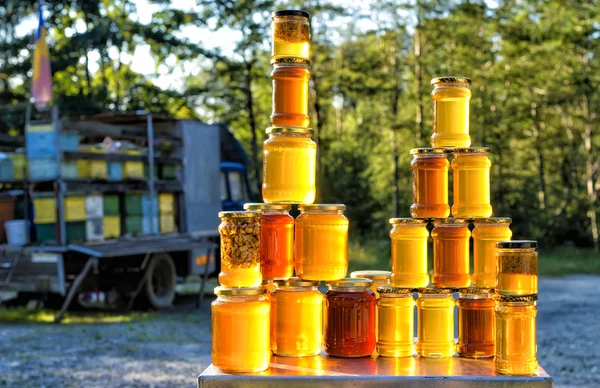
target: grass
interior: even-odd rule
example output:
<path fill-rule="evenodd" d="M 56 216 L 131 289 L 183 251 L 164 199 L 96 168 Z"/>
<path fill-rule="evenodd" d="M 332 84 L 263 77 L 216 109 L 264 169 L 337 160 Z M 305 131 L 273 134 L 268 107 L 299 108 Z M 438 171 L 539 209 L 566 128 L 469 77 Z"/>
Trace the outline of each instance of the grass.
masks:
<path fill-rule="evenodd" d="M 124 323 L 136 321 L 146 321 L 151 319 L 157 314 L 141 312 L 132 312 L 127 314 L 117 313 L 97 313 L 91 314 L 87 313 L 74 313 L 68 312 L 60 323 L 63 324 L 96 324 L 119 323 Z M 0 308 L 0 323 L 37 323 L 41 324 L 52 323 L 57 312 L 49 310 L 36 308 L 37 309 L 28 309 L 25 307 L 14 307 L 10 308 Z"/>

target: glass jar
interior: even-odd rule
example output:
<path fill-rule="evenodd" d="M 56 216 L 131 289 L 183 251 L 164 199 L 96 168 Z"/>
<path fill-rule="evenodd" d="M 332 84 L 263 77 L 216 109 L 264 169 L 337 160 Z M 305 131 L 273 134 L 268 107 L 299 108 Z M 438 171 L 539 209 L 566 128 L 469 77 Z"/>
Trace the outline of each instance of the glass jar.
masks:
<path fill-rule="evenodd" d="M 232 211 L 227 211 L 218 213 L 221 220 L 219 227 L 220 238 L 221 270 L 218 277 L 220 284 L 225 287 L 256 287 L 261 285 L 262 279 L 260 268 L 260 214 L 256 212 Z"/>
<path fill-rule="evenodd" d="M 412 176 L 412 197 L 413 203 L 410 209 L 411 216 L 415 218 L 447 218 L 450 214 L 450 207 L 448 201 L 448 173 L 450 164 L 447 159 L 448 150 L 443 148 L 417 148 L 410 151 L 413 158 L 411 162 Z"/>
<path fill-rule="evenodd" d="M 441 358 L 444 357 L 452 357 L 455 352 L 454 331 L 454 311 L 455 303 L 452 289 L 432 288 L 425 288 L 419 290 L 416 303 L 417 309 L 417 315 L 418 337 L 416 348 L 417 353 L 423 357 Z"/>
<path fill-rule="evenodd" d="M 324 281 L 343 279 L 346 275 L 348 266 L 348 233 L 349 221 L 344 215 L 345 205 L 337 204 L 313 204 L 297 206 L 301 214 L 296 218 L 295 236 L 295 270 L 298 277 L 305 280 Z"/>
<path fill-rule="evenodd" d="M 535 375 L 538 368 L 536 335 L 537 295 L 517 296 L 508 296 L 496 295 L 497 302 L 495 310 L 496 341 L 495 354 L 495 367 L 497 373 L 512 375 Z"/>
<path fill-rule="evenodd" d="M 448 77 L 440 77 L 432 79 L 431 84 L 435 86 L 431 94 L 433 102 L 433 133 L 430 140 L 432 148 L 459 147 L 469 147 L 471 143 L 471 139 L 469 135 L 469 104 L 471 96 L 471 92 L 469 88 L 471 82 L 470 78 L 450 76 Z"/>
<path fill-rule="evenodd" d="M 305 281 L 295 278 L 276 282 L 277 288 L 272 294 L 271 303 L 271 349 L 277 356 L 296 357 L 312 356 L 320 354 L 322 348 L 323 306 L 323 296 L 317 289 L 319 282 Z"/>
<path fill-rule="evenodd" d="M 309 37 L 310 33 L 309 18 L 309 13 L 301 10 L 280 10 L 272 13 L 272 59 L 276 59 L 282 57 L 291 57 L 309 59 Z"/>
<path fill-rule="evenodd" d="M 328 355 L 340 357 L 366 357 L 372 354 L 376 346 L 375 331 L 375 295 L 370 289 L 372 281 L 368 279 L 344 279 L 328 282 L 329 290 L 325 295 L 324 344 L 325 351 Z"/>
<path fill-rule="evenodd" d="M 518 240 L 513 241 L 502 241 L 496 243 L 497 251 L 497 260 L 498 268 L 496 292 L 503 295 L 530 295 L 538 293 L 538 253 L 535 251 L 538 245 L 536 241 Z"/>
<path fill-rule="evenodd" d="M 308 69 L 310 62 L 306 60 L 302 60 L 286 57 L 288 58 L 279 58 L 274 61 L 273 70 L 271 74 L 273 89 L 273 102 L 271 120 L 271 126 L 308 127 L 310 119 L 308 113 L 308 102 L 310 73 Z"/>
<path fill-rule="evenodd" d="M 266 290 L 265 297 L 267 300 L 271 301 L 272 292 L 276 289 L 276 287 L 273 280 L 263 280 L 262 283 L 262 287 Z"/>
<path fill-rule="evenodd" d="M 400 288 L 395 288 L 391 286 L 382 286 L 378 288 L 380 297 L 377 301 L 377 339 L 376 348 L 379 356 L 388 357 L 407 357 L 412 356 L 414 348 L 414 302 L 412 289 Z"/>
<path fill-rule="evenodd" d="M 392 268 L 391 283 L 394 287 L 413 288 L 421 288 L 425 287 L 429 284 L 428 261 L 427 249 L 429 234 L 426 221 L 421 219 L 405 218 L 393 218 L 389 220 L 392 228 L 389 234 L 391 239 L 391 264 Z"/>
<path fill-rule="evenodd" d="M 473 273 L 471 277 L 473 287 L 488 288 L 495 288 L 496 284 L 497 268 L 496 255 L 497 251 L 496 246 L 496 242 L 510 240 L 512 236 L 510 228 L 511 219 L 506 217 L 499 217 L 495 218 L 474 219 L 474 228 L 472 232 L 473 242 Z"/>
<path fill-rule="evenodd" d="M 469 230 L 467 220 L 448 218 L 443 220 L 438 220 L 434 223 L 435 227 L 432 232 L 434 253 L 433 258 L 433 268 L 432 283 L 437 287 L 450 287 L 455 288 L 468 287 L 470 284 L 469 251 L 469 240 L 471 233 Z"/>
<path fill-rule="evenodd" d="M 227 373 L 258 372 L 266 370 L 269 365 L 271 353 L 269 342 L 270 302 L 264 297 L 266 291 L 263 287 L 243 288 L 234 288 L 216 287 L 215 292 L 217 299 L 211 304 L 212 318 L 212 362 L 214 366 Z"/>
<path fill-rule="evenodd" d="M 371 289 L 374 293 L 377 299 L 379 296 L 377 289 L 380 286 L 385 286 L 390 284 L 391 273 L 390 271 L 376 270 L 361 270 L 359 271 L 353 271 L 350 275 L 351 278 L 359 278 L 370 279 L 373 283 Z"/>
<path fill-rule="evenodd" d="M 453 171 L 453 198 L 452 215 L 456 218 L 489 218 L 492 214 L 492 207 L 490 201 L 490 175 L 491 163 L 488 157 L 490 149 L 483 147 L 474 147 L 470 148 L 458 148 L 454 150 L 454 158 L 451 164 Z"/>
<path fill-rule="evenodd" d="M 294 267 L 293 263 L 294 247 L 294 218 L 289 215 L 290 205 L 284 204 L 272 204 L 248 203 L 244 205 L 244 209 L 261 213 L 260 220 L 261 229 L 260 236 L 260 267 L 263 280 L 272 280 L 287 279 L 293 276 Z"/>
<path fill-rule="evenodd" d="M 470 358 L 479 358 L 494 357 L 495 332 L 494 327 L 494 313 L 495 303 L 492 292 L 489 288 L 467 288 L 459 290 L 458 309 L 458 344 L 457 349 L 460 356 Z"/>
<path fill-rule="evenodd" d="M 271 127 L 266 130 L 269 137 L 264 143 L 263 150 L 263 179 L 262 194 L 264 203 L 302 203 L 309 204 L 314 202 L 316 188 L 315 184 L 316 166 L 316 144 L 311 138 L 313 132 L 312 129 L 295 127 Z"/>

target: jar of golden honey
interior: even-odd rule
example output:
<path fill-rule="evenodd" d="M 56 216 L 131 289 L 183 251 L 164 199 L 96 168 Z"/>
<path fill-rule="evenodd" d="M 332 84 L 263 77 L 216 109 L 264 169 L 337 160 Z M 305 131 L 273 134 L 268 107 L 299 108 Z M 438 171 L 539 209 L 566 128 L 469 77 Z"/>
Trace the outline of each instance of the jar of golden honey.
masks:
<path fill-rule="evenodd" d="M 287 279 L 293 277 L 294 266 L 293 262 L 294 248 L 294 218 L 289 215 L 290 205 L 286 204 L 274 204 L 248 203 L 244 205 L 244 209 L 261 213 L 260 220 L 261 229 L 260 236 L 260 267 L 263 280 L 272 280 Z"/>
<path fill-rule="evenodd" d="M 379 356 L 388 357 L 407 357 L 412 356 L 414 348 L 414 302 L 412 289 L 401 288 L 397 288 L 390 286 L 379 286 L 378 291 L 380 297 L 377 301 L 377 340 L 376 349 Z"/>
<path fill-rule="evenodd" d="M 452 357 L 455 352 L 454 331 L 454 312 L 455 302 L 453 298 L 453 290 L 440 288 L 426 288 L 418 290 L 418 297 L 416 301 L 417 311 L 417 316 L 418 338 L 416 348 L 417 353 L 423 357 L 431 357 L 435 358 L 448 357 Z"/>
<path fill-rule="evenodd" d="M 350 275 L 351 278 L 359 278 L 370 279 L 373 283 L 370 289 L 373 291 L 377 298 L 379 298 L 379 295 L 376 289 L 380 286 L 385 286 L 390 284 L 391 273 L 390 271 L 376 270 L 361 270 L 359 271 L 353 271 Z"/>
<path fill-rule="evenodd" d="M 307 60 L 286 57 L 274 60 L 273 69 L 271 75 L 273 87 L 273 109 L 271 117 L 271 126 L 309 127 L 308 103 L 309 85 L 310 73 L 308 69 L 310 62 Z"/>
<path fill-rule="evenodd" d="M 363 357 L 370 356 L 375 349 L 376 344 L 375 333 L 375 295 L 370 289 L 372 281 L 368 279 L 344 279 L 327 282 L 329 289 L 325 296 L 324 339 L 324 350 L 328 355 L 340 357 Z"/>
<path fill-rule="evenodd" d="M 297 206 L 301 214 L 296 218 L 295 229 L 295 265 L 296 275 L 303 280 L 325 281 L 342 279 L 346 276 L 348 265 L 348 233 L 349 221 L 344 215 L 345 206 L 340 204 L 304 204 Z"/>
<path fill-rule="evenodd" d="M 450 214 L 450 207 L 448 201 L 448 172 L 450 164 L 447 159 L 447 154 L 449 150 L 442 148 L 417 148 L 410 151 L 413 156 L 411 163 L 412 175 L 412 197 L 413 203 L 410 209 L 411 216 L 415 218 L 447 218 Z"/>
<path fill-rule="evenodd" d="M 212 318 L 212 362 L 214 366 L 227 373 L 258 372 L 266 370 L 269 365 L 271 353 L 269 340 L 270 334 L 270 304 L 264 295 L 266 291 L 263 287 L 243 288 L 234 288 L 216 287 L 215 292 L 217 299 L 211 304 Z"/>
<path fill-rule="evenodd" d="M 458 309 L 458 344 L 457 349 L 460 356 L 470 358 L 479 358 L 494 357 L 495 332 L 494 327 L 494 312 L 495 304 L 492 291 L 488 288 L 477 288 L 473 287 L 459 290 Z"/>
<path fill-rule="evenodd" d="M 265 297 L 266 299 L 270 301 L 271 299 L 272 292 L 276 289 L 276 286 L 273 280 L 263 280 L 262 283 L 262 287 L 266 290 Z"/>
<path fill-rule="evenodd" d="M 465 219 L 448 218 L 443 220 L 436 220 L 434 224 L 435 226 L 431 234 L 433 238 L 433 269 L 432 282 L 436 287 L 445 288 L 456 288 L 467 287 L 471 284 L 469 262 L 469 241 L 471 234 L 468 227 L 468 223 Z"/>
<path fill-rule="evenodd" d="M 451 164 L 453 171 L 453 195 L 454 199 L 452 209 L 452 215 L 456 218 L 489 218 L 492 214 L 492 207 L 490 201 L 490 173 L 491 163 L 488 157 L 490 149 L 483 147 L 473 147 L 469 148 L 458 148 L 454 150 L 454 158 Z"/>
<path fill-rule="evenodd" d="M 538 253 L 535 251 L 538 245 L 536 241 L 518 240 L 512 241 L 502 241 L 496 243 L 497 251 L 497 262 L 498 268 L 496 292 L 502 295 L 530 295 L 538 293 Z"/>
<path fill-rule="evenodd" d="M 440 77 L 432 79 L 431 84 L 435 87 L 431 94 L 433 102 L 433 133 L 430 140 L 432 148 L 461 147 L 469 147 L 471 143 L 471 139 L 469 135 L 469 106 L 471 95 L 469 88 L 471 80 L 465 77 L 447 76 L 449 77 Z"/>
<path fill-rule="evenodd" d="M 311 138 L 313 132 L 310 128 L 288 127 L 269 127 L 266 132 L 270 136 L 263 144 L 263 177 L 262 194 L 264 203 L 300 203 L 309 204 L 314 203 L 316 187 L 315 183 L 316 169 L 316 144 Z"/>
<path fill-rule="evenodd" d="M 284 57 L 293 57 L 309 60 L 309 37 L 310 33 L 309 18 L 309 13 L 301 10 L 280 10 L 272 13 L 272 59 Z"/>
<path fill-rule="evenodd" d="M 271 300 L 271 349 L 277 356 L 296 357 L 312 356 L 319 354 L 322 348 L 323 306 L 323 296 L 317 289 L 319 282 L 306 281 L 295 278 L 287 280 L 276 281 L 277 289 L 273 292 Z"/>
<path fill-rule="evenodd" d="M 413 288 L 421 288 L 426 287 L 429 283 L 429 275 L 427 266 L 428 260 L 427 249 L 429 234 L 426 221 L 421 219 L 405 218 L 393 218 L 389 220 L 392 228 L 389 234 L 391 239 L 391 264 L 392 268 L 391 283 L 394 287 Z"/>
<path fill-rule="evenodd" d="M 226 211 L 218 213 L 222 223 L 219 226 L 220 239 L 221 271 L 218 276 L 220 284 L 225 287 L 257 287 L 261 285 L 262 279 L 260 268 L 260 213 L 255 212 L 233 211 Z"/>
<path fill-rule="evenodd" d="M 495 310 L 496 343 L 495 350 L 495 368 L 497 373 L 511 375 L 535 375 L 538 368 L 536 335 L 537 295 L 510 296 L 506 295 L 496 295 L 497 302 Z"/>
<path fill-rule="evenodd" d="M 498 217 L 494 218 L 482 218 L 473 220 L 474 228 L 472 232 L 473 242 L 473 273 L 471 277 L 473 287 L 488 288 L 495 288 L 496 284 L 497 268 L 496 255 L 497 251 L 496 246 L 496 242 L 510 240 L 512 236 L 510 228 L 511 219 L 507 217 Z"/>

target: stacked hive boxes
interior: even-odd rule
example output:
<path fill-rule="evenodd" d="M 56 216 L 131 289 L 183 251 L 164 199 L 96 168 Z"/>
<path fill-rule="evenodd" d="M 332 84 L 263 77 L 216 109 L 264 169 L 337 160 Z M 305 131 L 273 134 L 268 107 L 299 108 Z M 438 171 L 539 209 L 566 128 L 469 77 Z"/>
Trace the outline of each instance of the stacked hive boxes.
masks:
<path fill-rule="evenodd" d="M 121 237 L 121 223 L 119 199 L 118 195 L 103 195 L 103 234 L 105 239 L 116 238 Z"/>
<path fill-rule="evenodd" d="M 85 209 L 87 218 L 86 225 L 86 233 L 87 241 L 100 241 L 104 240 L 103 223 L 104 212 L 103 209 L 103 197 L 99 194 L 94 194 L 85 196 Z"/>
<path fill-rule="evenodd" d="M 175 219 L 175 196 L 171 193 L 160 193 L 158 197 L 159 225 L 159 231 L 163 234 L 176 232 Z"/>

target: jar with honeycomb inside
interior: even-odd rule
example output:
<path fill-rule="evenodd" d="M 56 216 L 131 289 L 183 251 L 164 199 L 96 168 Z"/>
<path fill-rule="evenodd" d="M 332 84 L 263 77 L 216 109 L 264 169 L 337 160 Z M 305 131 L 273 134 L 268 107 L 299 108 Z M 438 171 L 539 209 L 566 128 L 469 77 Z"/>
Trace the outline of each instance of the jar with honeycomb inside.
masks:
<path fill-rule="evenodd" d="M 401 288 L 397 288 L 390 286 L 380 286 L 378 290 L 380 297 L 377 301 L 377 341 L 376 348 L 379 356 L 386 357 L 407 357 L 412 356 L 414 348 L 414 302 L 412 289 Z"/>
<path fill-rule="evenodd" d="M 538 245 L 536 241 L 518 240 L 512 241 L 502 241 L 496 243 L 497 251 L 497 262 L 498 268 L 496 292 L 502 295 L 530 295 L 538 293 L 538 253 L 535 251 Z"/>
<path fill-rule="evenodd" d="M 310 39 L 309 13 L 301 10 L 280 10 L 272 13 L 272 22 L 271 26 L 272 30 L 272 60 L 283 57 L 291 57 L 309 60 L 309 37 Z"/>
<path fill-rule="evenodd" d="M 506 217 L 496 217 L 494 218 L 482 218 L 473 220 L 474 228 L 472 232 L 473 242 L 473 272 L 471 278 L 473 287 L 488 288 L 495 288 L 496 284 L 497 269 L 496 254 L 497 253 L 496 242 L 510 240 L 512 236 L 510 228 L 511 219 Z"/>
<path fill-rule="evenodd" d="M 453 196 L 454 200 L 452 208 L 452 217 L 469 219 L 476 218 L 489 218 L 492 214 L 492 207 L 490 201 L 490 175 L 491 163 L 488 157 L 490 149 L 482 147 L 473 147 L 469 148 L 458 148 L 454 150 L 454 158 L 451 164 L 453 171 Z"/>
<path fill-rule="evenodd" d="M 443 220 L 436 220 L 434 224 L 435 226 L 431 234 L 433 238 L 433 269 L 432 282 L 436 287 L 445 288 L 455 288 L 468 287 L 471 282 L 470 278 L 469 257 L 469 241 L 471 234 L 468 227 L 468 222 L 463 219 L 448 218 Z"/>
<path fill-rule="evenodd" d="M 313 356 L 319 354 L 322 348 L 323 302 L 323 296 L 317 289 L 319 282 L 305 281 L 295 278 L 285 280 L 276 281 L 277 289 L 273 292 L 271 300 L 271 349 L 276 356 L 299 357 Z"/>
<path fill-rule="evenodd" d="M 390 284 L 391 273 L 390 271 L 376 270 L 361 270 L 359 271 L 353 271 L 350 275 L 351 278 L 360 278 L 369 279 L 373 281 L 371 289 L 378 299 L 379 295 L 376 289 L 381 286 L 385 286 Z"/>
<path fill-rule="evenodd" d="M 344 215 L 345 206 L 340 204 L 304 204 L 298 206 L 300 213 L 295 222 L 295 265 L 296 275 L 303 280 L 325 281 L 342 279 L 346 276 L 348 267 L 348 233 L 349 221 Z"/>
<path fill-rule="evenodd" d="M 411 216 L 415 218 L 447 218 L 450 214 L 450 207 L 448 201 L 448 173 L 450 164 L 447 159 L 447 154 L 449 150 L 442 148 L 417 148 L 410 151 L 413 156 L 411 163 L 412 175 L 412 197 L 413 203 L 410 209 Z"/>
<path fill-rule="evenodd" d="M 294 247 L 294 218 L 289 215 L 290 205 L 286 204 L 248 203 L 244 205 L 244 210 L 260 212 L 260 223 L 261 227 L 260 238 L 260 267 L 263 280 L 272 280 L 287 279 L 292 277 L 294 269 L 293 263 Z"/>
<path fill-rule="evenodd" d="M 418 291 L 418 297 L 416 301 L 417 311 L 417 316 L 418 338 L 416 346 L 416 351 L 420 356 L 435 358 L 452 357 L 455 352 L 454 331 L 454 311 L 455 303 L 452 289 L 432 288 L 425 288 Z"/>
<path fill-rule="evenodd" d="M 467 288 L 459 290 L 459 298 L 457 302 L 458 308 L 458 344 L 457 349 L 460 356 L 470 358 L 485 358 L 494 356 L 495 331 L 494 328 L 494 312 L 495 304 L 492 291 L 488 288 L 476 288 Z"/>
<path fill-rule="evenodd" d="M 309 204 L 314 203 L 316 188 L 316 143 L 311 139 L 312 129 L 296 127 L 269 127 L 266 132 L 270 136 L 263 144 L 263 177 L 262 194 L 264 203 L 283 203 L 294 204 L 298 203 Z"/>
<path fill-rule="evenodd" d="M 243 288 L 234 288 L 216 287 L 215 292 L 217 299 L 211 304 L 212 318 L 212 362 L 214 366 L 227 373 L 258 372 L 266 370 L 269 365 L 271 353 L 269 340 L 270 324 L 270 304 L 264 295 L 266 291 L 263 287 Z"/>
<path fill-rule="evenodd" d="M 496 341 L 495 352 L 495 368 L 497 373 L 509 375 L 533 375 L 537 373 L 538 365 L 537 357 L 536 326 L 537 306 L 536 308 L 537 295 L 516 296 L 496 295 L 497 302 L 495 310 Z"/>
<path fill-rule="evenodd" d="M 421 219 L 405 218 L 393 218 L 389 220 L 392 228 L 389 234 L 391 239 L 391 260 L 392 270 L 391 283 L 394 287 L 413 288 L 421 288 L 425 287 L 429 284 L 428 261 L 428 257 L 427 250 L 429 234 L 426 221 Z"/>
<path fill-rule="evenodd" d="M 260 268 L 260 213 L 255 212 L 233 211 L 226 211 L 218 213 L 222 223 L 219 225 L 221 262 L 221 271 L 218 276 L 220 284 L 225 287 L 257 287 L 261 285 L 262 279 Z"/>
<path fill-rule="evenodd" d="M 470 147 L 471 139 L 469 133 L 469 106 L 471 95 L 470 87 L 471 79 L 464 77 L 449 76 L 445 77 L 439 77 L 432 79 L 431 84 L 435 87 L 431 94 L 433 102 L 433 133 L 431 137 L 431 147 L 436 148 Z"/>
<path fill-rule="evenodd" d="M 271 74 L 273 89 L 273 103 L 271 121 L 272 126 L 309 127 L 308 103 L 309 85 L 310 73 L 308 69 L 310 61 L 287 57 L 285 58 L 279 58 L 274 61 L 273 70 Z"/>

